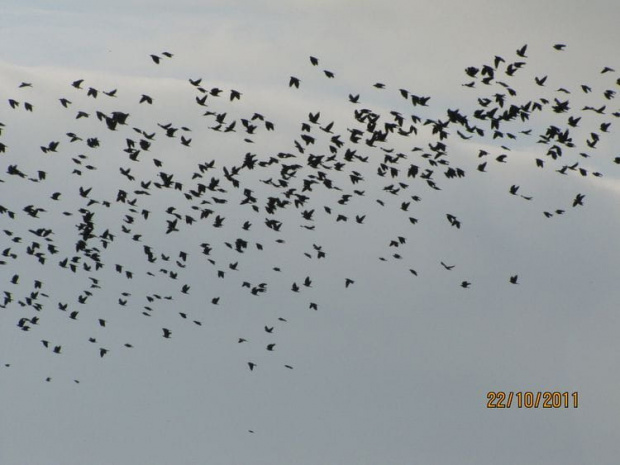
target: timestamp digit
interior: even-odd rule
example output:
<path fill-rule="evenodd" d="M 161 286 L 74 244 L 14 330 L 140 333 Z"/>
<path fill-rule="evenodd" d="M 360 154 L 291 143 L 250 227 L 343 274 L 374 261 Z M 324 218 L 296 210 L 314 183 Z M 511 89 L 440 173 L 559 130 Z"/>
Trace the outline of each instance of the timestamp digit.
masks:
<path fill-rule="evenodd" d="M 496 405 L 494 404 L 495 396 L 496 398 L 495 392 L 488 392 L 487 395 L 488 402 L 487 403 L 487 408 L 496 408 Z"/>
<path fill-rule="evenodd" d="M 506 398 L 506 396 L 505 392 L 501 391 L 497 393 L 497 399 L 498 397 L 497 405 L 496 403 L 497 408 L 505 408 L 505 406 L 504 402 Z"/>

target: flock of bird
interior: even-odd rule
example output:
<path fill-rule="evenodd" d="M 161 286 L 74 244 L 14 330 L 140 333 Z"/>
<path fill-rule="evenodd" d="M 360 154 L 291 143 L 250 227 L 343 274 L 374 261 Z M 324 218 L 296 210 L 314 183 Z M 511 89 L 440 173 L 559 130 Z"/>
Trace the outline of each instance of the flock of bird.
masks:
<path fill-rule="evenodd" d="M 245 110 L 242 91 L 209 86 L 207 78 L 190 78 L 186 84 L 193 94 L 188 111 L 198 124 L 171 121 L 156 108 L 158 95 L 125 95 L 122 89 L 99 90 L 82 78 L 66 83 L 65 92 L 57 97 L 58 120 L 71 125 L 50 140 L 40 141 L 36 131 L 16 146 L 8 136 L 21 133 L 21 120 L 31 128 L 40 104 L 30 98 L 38 82 L 16 82 L 14 94 L 6 96 L 0 114 L 0 284 L 0 325 L 10 324 L 55 357 L 79 348 L 63 341 L 62 331 L 47 331 L 46 321 L 80 322 L 94 357 L 107 358 L 137 347 L 141 341 L 102 341 L 119 314 L 105 309 L 112 294 L 114 305 L 127 308 L 147 319 L 159 314 L 159 337 L 173 341 L 180 325 L 203 326 L 205 316 L 185 303 L 188 295 L 198 295 L 199 303 L 216 306 L 225 303 L 216 291 L 218 280 L 233 280 L 240 290 L 257 299 L 272 290 L 299 294 L 300 306 L 316 311 L 323 305 L 318 299 L 304 300 L 304 292 L 318 282 L 310 275 L 297 275 L 275 260 L 273 251 L 329 262 L 329 245 L 314 241 L 311 249 L 291 251 L 288 245 L 297 234 L 316 234 L 329 223 L 347 225 L 346 234 L 354 236 L 357 227 L 380 228 L 365 205 L 372 202 L 417 229 L 414 204 L 442 189 L 442 183 L 492 175 L 495 164 L 510 163 L 512 144 L 529 143 L 541 148 L 532 155 L 531 165 L 563 175 L 600 177 L 604 174 L 585 165 L 589 157 L 605 157 L 619 165 L 620 158 L 597 152 L 620 114 L 613 106 L 620 79 L 610 66 L 598 71 L 605 83 L 601 89 L 587 82 L 549 90 L 553 77 L 533 74 L 528 89 L 544 92 L 544 96 L 524 99 L 512 79 L 528 71 L 528 49 L 526 44 L 509 56 L 497 56 L 489 63 L 465 68 L 465 86 L 473 95 L 471 111 L 433 108 L 431 97 L 380 82 L 342 99 L 352 115 L 351 124 L 332 120 L 323 112 L 311 111 L 285 147 L 256 149 L 279 125 L 263 113 Z M 255 371 L 262 367 L 254 358 L 255 350 L 282 351 L 274 336 L 289 319 L 280 317 L 259 327 L 264 344 L 247 352 L 246 370 Z M 408 263 L 402 252 L 409 238 L 386 229 L 384 261 Z M 364 103 L 364 93 L 394 93 L 405 109 L 371 108 Z M 587 195 L 576 191 L 563 205 L 540 211 L 541 222 L 583 205 Z M 205 152 L 203 141 L 235 141 L 245 150 L 220 157 Z M 353 270 L 340 281 L 343 292 L 364 281 L 364 270 Z M 322 73 L 327 80 L 337 79 L 335 72 L 322 68 L 320 59 L 310 56 L 307 73 Z M 303 92 L 306 76 L 289 76 L 281 85 L 289 92 Z M 442 212 L 448 228 L 465 229 L 468 220 L 452 212 Z M 152 66 L 172 66 L 176 54 L 164 52 L 150 56 Z M 134 118 L 127 108 L 153 107 L 152 120 Z M 535 203 L 535 193 L 522 194 L 520 185 L 512 184 L 505 193 Z M 464 168 L 463 159 L 450 150 L 471 150 L 476 169 Z M 258 263 L 265 269 L 254 277 L 241 277 L 245 264 L 252 270 Z M 521 277 L 515 269 L 504 277 L 507 285 L 519 285 Z M 247 345 L 257 337 L 240 334 L 230 343 Z M 569 93 L 589 100 L 587 105 L 575 107 L 569 100 Z M 450 273 L 456 265 L 439 257 L 435 264 Z M 402 269 L 414 279 L 423 271 L 408 264 Z M 477 284 L 463 279 L 459 285 L 466 290 Z M 198 287 L 191 279 L 198 274 L 205 285 Z M 563 44 L 555 44 L 557 53 L 567 53 Z M 293 369 L 295 364 L 288 362 L 282 368 Z M 4 368 L 11 366 L 5 353 Z M 51 382 L 51 373 L 41 377 Z"/>

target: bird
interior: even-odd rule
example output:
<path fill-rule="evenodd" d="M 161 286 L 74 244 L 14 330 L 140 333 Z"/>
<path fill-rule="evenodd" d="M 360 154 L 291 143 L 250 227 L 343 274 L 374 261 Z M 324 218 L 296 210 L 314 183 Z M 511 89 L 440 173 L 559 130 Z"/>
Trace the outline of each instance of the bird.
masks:
<path fill-rule="evenodd" d="M 572 203 L 573 208 L 574 207 L 579 206 L 583 206 L 583 200 L 585 197 L 585 195 L 580 193 L 576 195 Z"/>
<path fill-rule="evenodd" d="M 451 270 L 456 266 L 454 265 L 447 265 L 442 261 L 439 263 L 447 270 Z"/>
<path fill-rule="evenodd" d="M 547 76 L 542 76 L 544 77 L 535 77 L 535 81 L 537 85 L 542 86 L 543 86 L 547 79 Z"/>
<path fill-rule="evenodd" d="M 521 47 L 522 48 L 517 49 L 516 53 L 519 57 L 526 58 L 526 55 L 525 55 L 527 47 L 527 44 L 526 44 Z"/>
<path fill-rule="evenodd" d="M 512 284 L 518 284 L 518 275 L 512 275 L 514 276 L 510 276 L 509 282 Z"/>
<path fill-rule="evenodd" d="M 163 337 L 169 339 L 171 336 L 171 332 L 170 330 L 166 328 L 162 328 L 163 333 Z"/>

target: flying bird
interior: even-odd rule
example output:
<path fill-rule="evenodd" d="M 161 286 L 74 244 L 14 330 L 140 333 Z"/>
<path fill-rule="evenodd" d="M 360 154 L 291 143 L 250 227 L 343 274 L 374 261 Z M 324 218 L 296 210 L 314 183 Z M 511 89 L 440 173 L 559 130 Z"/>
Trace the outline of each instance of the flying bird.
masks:
<path fill-rule="evenodd" d="M 572 206 L 575 207 L 579 205 L 579 206 L 583 206 L 583 201 L 585 197 L 585 195 L 580 193 L 576 195 L 572 203 Z"/>
<path fill-rule="evenodd" d="M 527 44 L 526 44 L 521 47 L 522 48 L 517 49 L 516 53 L 519 57 L 526 58 L 525 52 L 526 54 Z"/>

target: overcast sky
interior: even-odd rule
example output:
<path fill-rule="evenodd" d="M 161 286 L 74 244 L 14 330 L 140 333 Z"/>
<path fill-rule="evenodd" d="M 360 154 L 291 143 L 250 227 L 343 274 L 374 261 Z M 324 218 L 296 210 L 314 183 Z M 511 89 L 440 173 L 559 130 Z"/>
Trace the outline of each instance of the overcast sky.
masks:
<path fill-rule="evenodd" d="M 618 98 L 604 98 L 604 90 L 620 91 L 620 72 L 618 57 L 620 7 L 616 1 L 391 1 L 66 1 L 4 1 L 0 7 L 0 142 L 8 146 L 0 159 L 0 204 L 18 214 L 14 220 L 0 214 L 1 245 L 0 288 L 15 300 L 0 310 L 0 463 L 5 464 L 338 464 L 416 463 L 445 464 L 615 464 L 620 453 L 619 280 L 620 183 Z M 283 192 L 260 181 L 279 179 L 279 166 L 241 171 L 239 190 L 222 178 L 222 168 L 241 164 L 247 151 L 266 161 L 280 153 L 298 154 L 280 163 L 305 165 L 309 153 L 330 155 L 329 138 L 336 133 L 351 147 L 370 162 L 352 161 L 340 172 L 325 170 L 344 191 L 316 188 L 303 208 L 288 207 L 271 216 L 239 204 L 247 187 L 262 201 Z M 550 109 L 501 128 L 517 136 L 492 139 L 487 123 L 472 119 L 481 98 L 508 91 L 500 84 L 467 86 L 466 66 L 492 65 L 495 56 L 528 64 L 513 77 L 501 76 L 518 94 L 517 102 L 545 98 L 552 104 L 570 99 L 570 112 L 559 114 Z M 398 180 L 376 175 L 385 150 L 349 142 L 355 109 L 369 108 L 393 122 L 392 110 L 421 117 L 418 137 L 392 135 L 385 148 L 406 154 Z M 170 205 L 182 215 L 199 215 L 179 191 L 151 188 L 151 196 L 140 196 L 135 213 L 115 200 L 119 188 L 131 193 L 163 170 L 187 187 L 219 175 L 224 192 L 207 192 L 214 214 L 208 220 L 166 235 Z M 73 257 L 84 200 L 78 189 L 89 187 L 92 199 L 113 201 L 110 208 L 94 204 L 97 235 L 108 229 L 118 237 L 102 254 L 103 271 L 73 273 L 56 265 L 64 257 Z M 445 165 L 432 166 L 420 155 L 438 140 L 423 123 L 428 118 L 446 120 L 447 109 L 459 109 L 488 133 L 463 140 L 451 124 L 445 158 L 467 174 L 458 180 L 444 177 Z M 487 392 L 578 392 L 579 408 L 487 409 Z M 583 117 L 572 133 L 577 146 L 553 161 L 538 136 L 551 124 L 566 129 L 568 116 Z M 51 228 L 60 253 L 40 265 L 26 250 L 36 228 Z M 127 138 L 141 139 L 132 126 L 156 133 L 152 148 L 133 163 L 123 151 Z M 404 175 L 411 162 L 433 170 L 439 191 Z M 111 133 L 96 117 L 96 112 L 129 112 L 128 124 Z M 192 78 L 206 89 L 223 88 L 222 97 L 208 96 L 207 107 L 197 106 Z M 275 125 L 274 132 L 255 119 L 256 135 L 245 135 L 240 121 L 259 113 Z M 216 120 L 203 112 L 227 113 L 226 124 L 238 120 L 234 133 L 213 132 Z M 317 143 L 297 153 L 301 122 L 309 123 Z M 33 290 L 34 279 L 43 281 L 40 311 L 21 305 Z M 33 177 L 42 169 L 47 179 L 35 183 L 6 173 L 11 164 Z M 431 97 L 427 107 L 413 107 L 398 90 Z M 203 179 L 191 179 L 199 162 L 217 162 Z M 267 292 L 254 296 L 241 283 L 267 283 Z M 226 246 L 240 237 L 250 242 L 243 255 Z M 158 123 L 189 128 L 167 138 Z M 28 204 L 47 209 L 35 220 L 22 211 Z M 280 233 L 265 227 L 266 217 L 283 221 Z M 39 317 L 28 331 L 20 331 L 19 319 Z M 147 263 L 143 245 L 154 248 L 158 262 Z M 201 252 L 204 241 L 212 246 L 213 266 Z M 131 281 L 114 270 L 117 263 L 135 274 Z M 211 227 L 216 213 L 226 217 L 223 229 Z M 52 140 L 60 142 L 57 153 L 41 152 Z M 301 189 L 310 167 L 290 183 Z M 585 145 L 594 131 L 601 138 L 594 149 Z M 99 137 L 101 148 L 87 148 L 87 137 Z M 76 301 L 85 289 L 93 293 L 84 306 Z M 396 196 L 383 188 L 406 181 Z M 348 178 L 354 170 L 365 179 L 354 186 Z M 313 222 L 301 219 L 303 210 L 315 209 Z M 321 112 L 318 126 L 308 121 L 308 113 Z M 288 87 L 291 75 L 302 80 L 299 89 Z M 242 93 L 239 101 L 229 102 L 230 88 Z M 564 168 L 578 162 L 588 175 Z M 71 143 L 65 133 L 74 132 L 85 140 Z M 120 174 L 119 167 L 131 169 L 134 182 Z M 461 227 L 451 226 L 445 215 L 456 215 Z M 577 194 L 584 194 L 583 206 L 571 206 Z M 153 104 L 138 103 L 143 93 L 153 97 Z M 100 91 L 97 99 L 85 95 L 90 86 Z M 349 94 L 360 94 L 360 104 L 349 103 Z M 73 103 L 65 110 L 57 100 L 64 97 Z M 193 139 L 187 148 L 180 144 L 180 135 Z M 152 212 L 148 221 L 140 220 L 142 208 Z M 346 205 L 337 203 L 343 194 L 352 194 Z M 603 114 L 581 109 L 606 106 Z M 515 54 L 527 43 L 526 59 Z M 333 121 L 332 134 L 319 130 Z M 83 78 L 82 91 L 70 85 Z M 76 121 L 80 109 L 91 116 Z M 117 88 L 116 98 L 102 94 Z"/>

